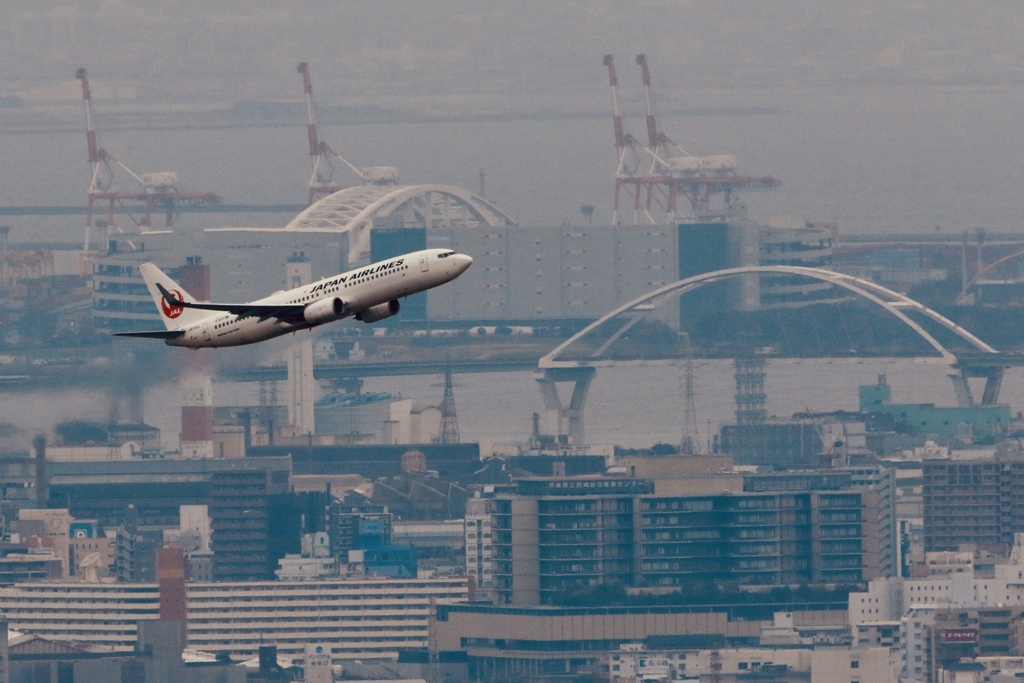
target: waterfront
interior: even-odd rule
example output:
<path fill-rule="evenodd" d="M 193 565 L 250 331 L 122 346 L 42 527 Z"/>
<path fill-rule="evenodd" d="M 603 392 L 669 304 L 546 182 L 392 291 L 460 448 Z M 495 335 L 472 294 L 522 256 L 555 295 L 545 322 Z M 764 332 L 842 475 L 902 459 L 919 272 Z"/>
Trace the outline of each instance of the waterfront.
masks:
<path fill-rule="evenodd" d="M 752 218 L 802 224 L 804 220 L 836 223 L 843 234 L 940 231 L 955 234 L 982 226 L 991 232 L 1018 231 L 1024 195 L 1010 190 L 1024 154 L 1024 140 L 1005 133 L 1023 104 L 1019 88 L 1010 86 L 922 85 L 900 89 L 855 85 L 819 90 L 795 88 L 687 91 L 687 110 L 667 109 L 658 119 L 681 145 L 696 154 L 735 154 L 746 174 L 770 174 L 783 182 L 776 191 L 743 195 Z M 611 118 L 605 115 L 605 75 L 596 57 L 584 89 L 557 117 L 541 113 L 512 120 L 400 122 L 322 126 L 322 135 L 359 165 L 387 164 L 399 167 L 401 183 L 445 183 L 477 191 L 481 168 L 486 172 L 487 197 L 525 226 L 582 222 L 580 203 L 595 205 L 594 221 L 600 224 L 610 220 L 614 164 Z M 190 128 L 186 118 L 175 130 L 106 130 L 104 145 L 123 153 L 134 169 L 168 168 L 180 173 L 183 189 L 217 192 L 228 203 L 296 203 L 305 199 L 309 165 L 305 153 L 306 131 L 298 104 L 292 125 L 251 125 L 229 128 Z M 27 132 L 0 128 L 7 167 L 0 205 L 84 205 L 88 180 L 84 134 L 78 127 L 78 101 L 58 109 L 68 123 Z M 83 219 L 66 217 L 10 217 L 11 241 L 82 240 Z M 227 225 L 270 226 L 286 224 L 290 215 L 187 214 L 179 224 L 182 232 Z M 634 111 L 628 113 L 632 130 L 642 122 Z"/>
<path fill-rule="evenodd" d="M 822 411 L 858 409 L 858 386 L 875 383 L 881 373 L 893 387 L 893 401 L 955 405 L 948 367 L 938 363 L 902 358 L 838 358 L 834 359 L 769 359 L 765 381 L 768 414 L 786 418 L 807 408 Z M 677 443 L 681 436 L 680 426 L 683 409 L 683 372 L 681 364 L 600 368 L 588 395 L 585 423 L 588 442 L 596 444 L 615 444 L 630 447 L 646 447 L 658 442 Z M 505 442 L 524 442 L 529 435 L 532 412 L 543 412 L 542 397 L 531 372 L 455 376 L 460 432 L 465 440 L 490 439 Z M 722 423 L 734 421 L 735 383 L 731 359 L 694 360 L 694 383 L 697 420 L 701 442 L 706 441 L 709 421 L 714 434 Z M 397 378 L 376 378 L 366 381 L 364 390 L 397 392 L 422 404 L 440 403 L 441 393 L 436 376 Z M 1012 368 L 1004 378 L 1001 400 L 1010 404 L 1016 412 L 1024 402 L 1024 371 Z"/>
<path fill-rule="evenodd" d="M 823 411 L 857 409 L 857 386 L 876 382 L 879 374 L 886 375 L 896 401 L 953 405 L 955 401 L 947 367 L 937 362 L 903 358 L 827 358 L 823 359 L 769 359 L 766 370 L 767 410 L 772 415 L 787 417 L 806 408 Z M 678 443 L 683 403 L 683 372 L 681 364 L 652 364 L 600 369 L 590 389 L 586 412 L 586 432 L 589 443 L 644 447 L 660 442 Z M 463 441 L 491 440 L 502 443 L 525 443 L 529 437 L 533 412 L 543 413 L 541 394 L 531 371 L 460 374 L 453 376 L 460 432 Z M 113 404 L 124 412 L 140 406 L 131 396 L 111 400 L 100 391 L 79 390 L 8 390 L 0 393 L 0 415 L 25 433 L 25 449 L 32 434 L 52 429 L 53 425 L 68 419 L 107 420 Z M 735 386 L 732 361 L 724 359 L 694 360 L 695 399 L 700 442 L 706 442 L 709 423 L 713 434 L 721 424 L 733 420 Z M 147 387 L 141 402 L 141 418 L 162 430 L 164 448 L 176 449 L 180 420 L 180 391 L 173 382 Z M 366 378 L 363 392 L 386 392 L 412 399 L 416 408 L 439 404 L 442 396 L 441 375 Z M 258 405 L 259 383 L 218 382 L 213 388 L 216 405 Z M 1024 403 L 1024 369 L 1009 369 L 1003 382 L 1001 400 L 1017 412 Z M 545 431 L 554 427 L 542 422 Z"/>

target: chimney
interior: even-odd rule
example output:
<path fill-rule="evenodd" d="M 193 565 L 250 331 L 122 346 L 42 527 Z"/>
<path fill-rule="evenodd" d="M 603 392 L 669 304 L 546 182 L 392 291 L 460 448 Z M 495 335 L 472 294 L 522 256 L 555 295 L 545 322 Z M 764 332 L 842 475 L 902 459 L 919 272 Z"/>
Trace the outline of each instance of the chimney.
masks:
<path fill-rule="evenodd" d="M 213 440 L 213 408 L 212 391 L 213 357 L 211 349 L 198 349 L 181 355 L 180 382 L 182 395 L 180 444 L 179 448 L 182 457 L 208 459 L 214 457 Z M 203 265 L 199 256 L 192 256 L 186 258 L 186 264 L 178 268 L 178 282 L 198 301 L 210 301 L 210 270 L 208 265 Z"/>
<path fill-rule="evenodd" d="M 177 622 L 180 626 L 183 643 L 187 642 L 187 592 L 186 588 L 187 570 L 183 548 L 170 546 L 157 549 L 157 574 L 159 589 L 159 620 Z"/>

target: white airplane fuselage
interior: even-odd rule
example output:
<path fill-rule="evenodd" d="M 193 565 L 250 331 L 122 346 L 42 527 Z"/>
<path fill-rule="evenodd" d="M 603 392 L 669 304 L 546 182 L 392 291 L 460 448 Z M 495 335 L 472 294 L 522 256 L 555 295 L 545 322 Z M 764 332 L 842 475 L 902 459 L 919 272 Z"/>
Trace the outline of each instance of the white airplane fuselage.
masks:
<path fill-rule="evenodd" d="M 164 339 L 167 345 L 193 348 L 216 348 L 251 344 L 349 317 L 372 323 L 398 313 L 398 299 L 450 282 L 463 273 L 473 262 L 469 256 L 444 249 L 428 249 L 392 258 L 287 291 L 280 291 L 246 305 L 250 310 L 240 313 L 218 310 L 174 329 L 180 336 Z M 157 302 L 163 309 L 164 319 L 205 304 L 186 304 L 179 306 L 165 299 Z M 276 308 L 289 311 L 290 317 L 284 318 L 269 312 Z"/>

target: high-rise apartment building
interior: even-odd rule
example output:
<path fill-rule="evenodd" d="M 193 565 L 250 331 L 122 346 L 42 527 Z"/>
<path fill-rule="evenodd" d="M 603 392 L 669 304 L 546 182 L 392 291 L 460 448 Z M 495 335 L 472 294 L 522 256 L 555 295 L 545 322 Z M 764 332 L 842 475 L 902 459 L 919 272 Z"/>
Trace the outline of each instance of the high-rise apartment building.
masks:
<path fill-rule="evenodd" d="M 213 553 L 213 577 L 215 581 L 239 581 L 269 579 L 273 568 L 270 558 L 270 531 L 268 501 L 271 490 L 270 472 L 266 470 L 232 470 L 213 473 L 210 479 L 208 511 L 211 523 L 211 549 Z"/>
<path fill-rule="evenodd" d="M 495 603 L 519 605 L 549 604 L 564 590 L 605 584 L 670 588 L 724 582 L 753 586 L 856 583 L 880 576 L 878 491 L 848 489 L 671 496 L 654 495 L 653 482 L 636 479 L 522 479 L 514 493 L 497 493 L 491 504 Z"/>
<path fill-rule="evenodd" d="M 744 491 L 755 492 L 832 491 L 838 491 L 852 489 L 870 491 L 877 494 L 879 572 L 882 577 L 899 575 L 900 562 L 896 502 L 896 484 L 895 471 L 878 465 L 861 465 L 821 471 L 808 470 L 762 473 L 745 476 L 744 481 Z"/>
<path fill-rule="evenodd" d="M 923 462 L 924 543 L 926 552 L 945 550 L 955 550 L 962 545 L 968 544 L 1005 555 L 1013 544 L 1014 533 L 1024 531 L 1024 458 L 1017 456 L 1001 457 L 997 456 L 989 459 L 969 460 L 927 460 Z"/>

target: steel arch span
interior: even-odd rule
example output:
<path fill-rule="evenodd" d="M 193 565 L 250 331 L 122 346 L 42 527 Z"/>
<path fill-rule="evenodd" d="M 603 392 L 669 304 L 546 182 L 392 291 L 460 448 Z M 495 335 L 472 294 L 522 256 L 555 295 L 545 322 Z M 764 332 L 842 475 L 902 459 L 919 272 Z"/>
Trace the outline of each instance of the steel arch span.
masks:
<path fill-rule="evenodd" d="M 1000 258 L 985 266 L 968 282 L 964 286 L 955 303 L 959 305 L 963 305 L 971 302 L 971 296 L 969 293 L 978 283 L 982 277 L 988 274 L 1000 266 L 1019 258 L 1024 257 L 1024 249 Z M 977 295 L 973 295 L 975 300 Z"/>
<path fill-rule="evenodd" d="M 354 264 L 370 260 L 370 230 L 376 223 L 396 227 L 418 227 L 433 228 L 514 226 L 515 222 L 492 203 L 477 195 L 454 186 L 432 184 L 428 185 L 365 185 L 348 188 L 329 195 L 314 203 L 299 214 L 285 227 L 285 231 L 326 232 L 347 233 L 349 241 L 349 262 Z"/>
<path fill-rule="evenodd" d="M 598 366 L 612 364 L 598 358 L 642 317 L 634 316 L 623 323 L 587 360 L 563 360 L 559 358 L 567 349 L 605 323 L 626 312 L 644 310 L 712 283 L 749 274 L 785 274 L 802 276 L 839 286 L 879 306 L 913 330 L 940 354 L 942 360 L 953 368 L 957 362 L 957 357 L 906 312 L 913 311 L 926 317 L 962 339 L 982 353 L 998 354 L 996 350 L 963 328 L 942 315 L 905 295 L 864 279 L 824 269 L 793 266 L 749 266 L 715 271 L 683 279 L 647 293 L 615 309 L 582 329 L 539 360 L 537 377 L 547 409 L 558 412 L 559 434 L 567 420 L 569 442 L 576 447 L 583 444 L 583 411 L 589 384 Z M 572 401 L 569 407 L 562 406 L 555 387 L 556 382 L 575 382 Z"/>
<path fill-rule="evenodd" d="M 573 367 L 589 364 L 593 361 L 565 361 L 557 359 L 566 349 L 604 323 L 625 312 L 652 305 L 660 305 L 663 301 L 712 283 L 747 274 L 792 274 L 827 282 L 845 289 L 879 306 L 912 329 L 939 353 L 943 360 L 953 365 L 957 358 L 917 322 L 908 316 L 905 311 L 916 311 L 963 339 L 980 352 L 997 353 L 995 349 L 949 319 L 909 297 L 867 280 L 825 269 L 793 266 L 749 266 L 715 271 L 680 280 L 647 293 L 615 309 L 587 326 L 540 359 L 538 368 Z M 621 329 L 593 355 L 598 356 L 626 330 Z M 634 324 L 632 320 L 625 323 L 624 327 Z"/>

